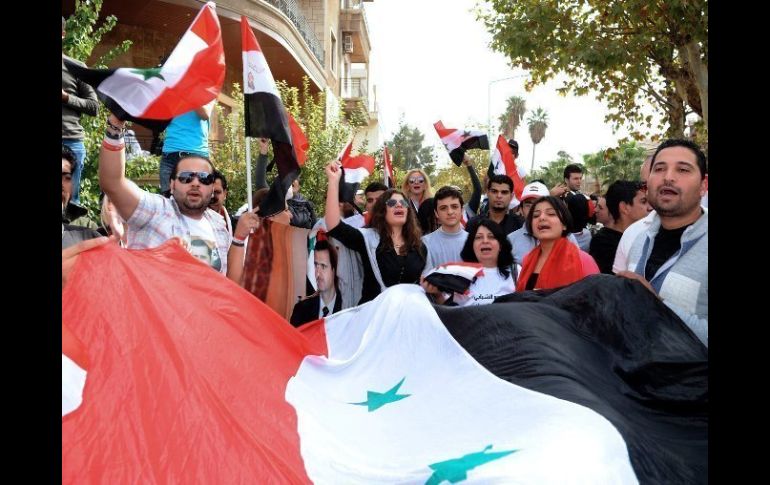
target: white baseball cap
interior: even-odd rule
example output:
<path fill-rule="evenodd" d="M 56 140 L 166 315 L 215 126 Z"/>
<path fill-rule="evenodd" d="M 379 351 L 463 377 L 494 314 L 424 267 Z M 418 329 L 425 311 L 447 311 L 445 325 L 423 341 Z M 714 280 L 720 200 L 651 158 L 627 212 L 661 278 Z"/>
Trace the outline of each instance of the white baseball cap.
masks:
<path fill-rule="evenodd" d="M 521 200 L 523 201 L 527 199 L 534 198 L 538 198 L 544 196 L 551 194 L 550 193 L 547 187 L 543 184 L 539 182 L 533 182 L 525 186 L 522 192 Z"/>

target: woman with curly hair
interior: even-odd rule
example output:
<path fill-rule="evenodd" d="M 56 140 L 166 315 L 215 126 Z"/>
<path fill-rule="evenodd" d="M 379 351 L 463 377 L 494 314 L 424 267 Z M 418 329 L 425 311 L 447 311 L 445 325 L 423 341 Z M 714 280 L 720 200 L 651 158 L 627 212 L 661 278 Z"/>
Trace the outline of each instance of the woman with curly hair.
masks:
<path fill-rule="evenodd" d="M 401 283 L 418 283 L 425 264 L 427 252 L 421 240 L 422 234 L 418 225 L 415 211 L 409 209 L 410 202 L 402 192 L 394 189 L 387 190 L 378 198 L 373 207 L 369 226 L 365 228 L 355 228 L 341 221 L 339 202 L 339 182 L 341 174 L 339 164 L 333 160 L 325 169 L 328 180 L 325 220 L 329 236 L 335 238 L 348 248 L 360 253 L 364 271 L 364 279 L 361 299 L 359 304 L 373 299 L 387 287 Z"/>

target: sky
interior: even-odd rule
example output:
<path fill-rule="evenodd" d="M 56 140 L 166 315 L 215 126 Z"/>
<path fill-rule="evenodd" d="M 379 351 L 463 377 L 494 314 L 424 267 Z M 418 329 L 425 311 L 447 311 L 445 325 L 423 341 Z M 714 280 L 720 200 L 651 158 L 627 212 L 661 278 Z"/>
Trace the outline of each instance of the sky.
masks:
<path fill-rule="evenodd" d="M 577 161 L 582 161 L 582 155 L 617 145 L 616 140 L 627 135 L 625 128 L 613 134 L 610 124 L 603 122 L 607 109 L 592 96 L 559 96 L 555 89 L 561 85 L 555 80 L 526 93 L 523 77 L 498 81 L 493 81 L 527 74 L 523 69 L 510 67 L 505 56 L 488 48 L 491 36 L 472 11 L 478 0 L 375 0 L 365 4 L 371 44 L 370 67 L 371 82 L 376 85 L 379 123 L 383 139 L 389 139 L 396 130 L 402 115 L 405 121 L 425 134 L 425 143 L 441 148 L 438 166 L 451 163 L 433 128 L 433 123 L 441 119 L 447 128 L 470 128 L 475 123 L 487 123 L 489 101 L 493 126 L 498 127 L 496 119 L 503 111 L 507 98 L 516 94 L 525 98 L 528 111 L 515 135 L 519 145 L 519 159 L 528 171 L 532 162 L 533 146 L 526 124 L 529 111 L 541 106 L 548 112 L 549 120 L 545 136 L 535 149 L 535 169 L 555 159 L 558 151 L 566 151 Z M 496 132 L 489 144 L 494 145 L 497 137 Z"/>

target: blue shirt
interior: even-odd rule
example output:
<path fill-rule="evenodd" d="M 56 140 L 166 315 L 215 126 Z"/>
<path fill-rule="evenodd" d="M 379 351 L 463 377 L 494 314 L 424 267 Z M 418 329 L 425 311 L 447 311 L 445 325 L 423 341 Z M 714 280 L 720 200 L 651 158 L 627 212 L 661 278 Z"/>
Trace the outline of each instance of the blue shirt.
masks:
<path fill-rule="evenodd" d="M 201 118 L 194 110 L 173 118 L 166 130 L 166 135 L 163 146 L 163 153 L 181 152 L 180 151 L 200 154 L 209 157 L 208 137 L 210 122 Z"/>

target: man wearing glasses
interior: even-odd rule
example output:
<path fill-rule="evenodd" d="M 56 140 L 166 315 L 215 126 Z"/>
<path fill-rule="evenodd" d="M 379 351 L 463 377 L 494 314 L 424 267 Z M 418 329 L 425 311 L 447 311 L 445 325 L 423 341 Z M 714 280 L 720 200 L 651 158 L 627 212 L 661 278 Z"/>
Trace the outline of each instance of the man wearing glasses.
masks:
<path fill-rule="evenodd" d="M 210 252 L 205 259 L 216 270 L 234 279 L 239 277 L 242 269 L 245 237 L 259 224 L 255 213 L 247 212 L 242 215 L 232 237 L 222 216 L 208 207 L 213 194 L 215 174 L 213 164 L 205 157 L 187 154 L 179 159 L 169 178 L 170 199 L 142 190 L 125 176 L 125 162 L 124 123 L 111 114 L 107 121 L 107 127 L 99 158 L 99 180 L 103 190 L 112 201 L 119 214 L 127 223 L 129 231 L 127 247 L 131 249 L 144 249 L 159 246 L 174 237 L 180 238 L 187 248 L 207 246 Z M 228 272 L 228 261 L 232 268 Z"/>

